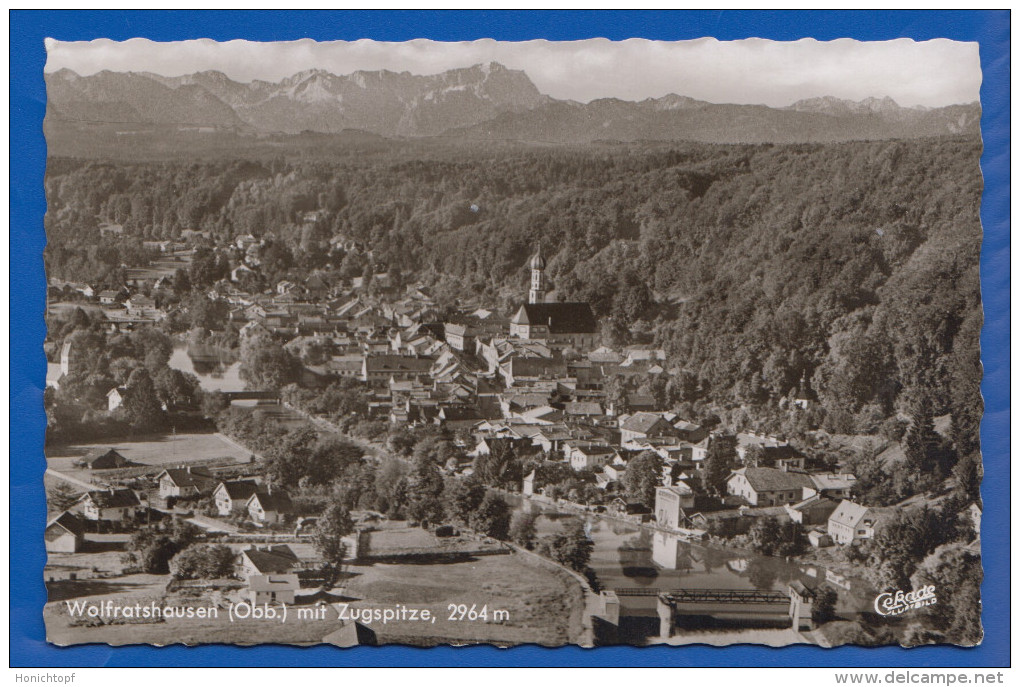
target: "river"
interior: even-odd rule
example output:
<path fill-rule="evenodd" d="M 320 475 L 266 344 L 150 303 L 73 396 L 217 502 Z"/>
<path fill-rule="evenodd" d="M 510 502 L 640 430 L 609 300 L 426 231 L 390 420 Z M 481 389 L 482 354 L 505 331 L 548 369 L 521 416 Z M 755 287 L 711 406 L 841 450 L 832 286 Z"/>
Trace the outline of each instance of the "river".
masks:
<path fill-rule="evenodd" d="M 594 547 L 590 564 L 603 588 L 645 588 L 663 590 L 700 588 L 723 589 L 752 589 L 786 591 L 790 582 L 799 579 L 810 585 L 825 579 L 826 569 L 811 565 L 800 565 L 777 558 L 736 552 L 688 542 L 675 535 L 608 518 L 562 511 L 556 507 L 514 495 L 506 495 L 513 505 L 539 514 L 536 524 L 539 537 L 557 532 L 565 518 L 580 517 L 586 521 Z M 245 389 L 236 358 L 231 352 L 208 346 L 180 344 L 174 349 L 169 366 L 197 375 L 204 390 L 240 391 Z M 855 584 L 852 590 L 838 589 L 840 600 L 839 607 L 849 613 L 869 609 L 873 593 L 863 585 Z M 235 405 L 255 407 L 253 411 L 286 424 L 299 424 L 305 420 L 283 405 L 240 401 Z M 655 616 L 656 600 L 654 596 L 643 597 L 625 596 L 620 598 L 622 615 L 649 618 Z"/>
<path fill-rule="evenodd" d="M 564 519 L 580 517 L 586 522 L 590 538 L 594 544 L 590 565 L 603 589 L 644 588 L 662 590 L 685 589 L 751 589 L 785 591 L 791 581 L 800 580 L 809 585 L 816 585 L 825 579 L 826 570 L 818 566 L 797 563 L 778 558 L 738 552 L 689 542 L 676 535 L 604 517 L 564 512 L 555 507 L 512 495 L 509 499 L 517 506 L 540 514 L 536 526 L 539 537 L 559 531 Z M 873 594 L 858 582 L 849 590 L 834 587 L 840 596 L 839 607 L 849 613 L 869 609 Z M 656 615 L 656 597 L 620 596 L 621 615 L 635 617 L 651 617 Z"/>
<path fill-rule="evenodd" d="M 170 358 L 168 366 L 194 375 L 199 379 L 202 389 L 208 391 L 245 391 L 245 385 L 240 376 L 240 365 L 235 354 L 231 351 L 216 347 L 197 344 L 176 343 Z"/>
<path fill-rule="evenodd" d="M 197 344 L 177 343 L 168 362 L 170 367 L 195 375 L 204 391 L 221 391 L 226 392 L 247 390 L 245 383 L 240 376 L 240 364 L 234 352 L 216 347 Z M 299 426 L 305 422 L 303 418 L 283 405 L 273 402 L 245 400 L 231 402 L 233 406 L 250 408 L 262 418 L 274 420 L 288 427 Z"/>

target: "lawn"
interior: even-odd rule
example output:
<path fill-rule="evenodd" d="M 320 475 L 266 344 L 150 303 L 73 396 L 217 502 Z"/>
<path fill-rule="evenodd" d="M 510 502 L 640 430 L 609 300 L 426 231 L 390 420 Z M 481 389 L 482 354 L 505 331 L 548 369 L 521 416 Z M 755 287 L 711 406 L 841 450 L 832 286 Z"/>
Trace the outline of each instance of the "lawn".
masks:
<path fill-rule="evenodd" d="M 351 607 L 384 607 L 400 604 L 419 609 L 428 608 L 437 618 L 436 623 L 402 622 L 370 626 L 377 632 L 381 643 L 429 643 L 430 638 L 453 643 L 492 643 L 509 644 L 532 643 L 557 646 L 576 641 L 580 635 L 584 600 L 580 585 L 566 573 L 546 567 L 521 554 L 483 556 L 464 562 L 422 565 L 408 564 L 382 564 L 349 567 L 351 576 L 343 591 L 346 596 L 356 598 Z M 450 604 L 462 604 L 479 609 L 487 605 L 489 620 L 450 620 Z M 497 623 L 492 613 L 497 610 L 509 611 L 509 619 Z"/>
<path fill-rule="evenodd" d="M 227 459 L 223 462 L 247 462 L 251 455 L 228 443 L 211 433 L 179 433 L 175 435 L 152 436 L 130 440 L 124 439 L 101 443 L 47 447 L 47 460 L 49 468 L 74 474 L 87 481 L 92 472 L 75 467 L 74 462 L 94 448 L 114 448 L 128 460 L 138 465 L 169 466 L 194 462 Z M 103 475 L 100 470 L 97 475 Z"/>

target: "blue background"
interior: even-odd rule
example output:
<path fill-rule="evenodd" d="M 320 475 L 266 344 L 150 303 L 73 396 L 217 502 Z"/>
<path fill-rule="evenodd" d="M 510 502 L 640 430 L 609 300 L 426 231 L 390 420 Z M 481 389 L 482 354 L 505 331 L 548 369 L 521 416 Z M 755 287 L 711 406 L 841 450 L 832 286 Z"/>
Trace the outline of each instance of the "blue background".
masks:
<path fill-rule="evenodd" d="M 736 12 L 363 12 L 103 11 L 89 12 L 15 11 L 10 13 L 10 194 L 11 376 L 10 545 L 10 666 L 561 666 L 1009 666 L 1009 283 L 1009 13 L 1005 11 L 945 12 Z M 782 40 L 854 38 L 870 40 L 946 38 L 979 42 L 983 79 L 981 91 L 985 187 L 981 213 L 985 233 L 981 264 L 985 325 L 982 335 L 985 411 L 981 433 L 985 467 L 983 532 L 985 640 L 980 647 L 861 648 L 663 647 L 544 648 L 531 646 L 503 649 L 480 647 L 415 649 L 407 647 L 312 648 L 203 646 L 194 648 L 111 647 L 96 645 L 62 648 L 46 645 L 41 610 L 46 598 L 43 582 L 45 509 L 43 444 L 45 421 L 41 399 L 46 367 L 43 354 L 45 281 L 42 262 L 45 146 L 42 130 L 45 103 L 43 38 L 72 40 L 148 38 L 159 42 L 194 38 L 271 40 L 373 38 L 392 42 L 424 37 L 448 42 L 481 38 L 572 40 L 594 37 L 678 40 L 707 36 L 725 39 L 760 37 Z"/>

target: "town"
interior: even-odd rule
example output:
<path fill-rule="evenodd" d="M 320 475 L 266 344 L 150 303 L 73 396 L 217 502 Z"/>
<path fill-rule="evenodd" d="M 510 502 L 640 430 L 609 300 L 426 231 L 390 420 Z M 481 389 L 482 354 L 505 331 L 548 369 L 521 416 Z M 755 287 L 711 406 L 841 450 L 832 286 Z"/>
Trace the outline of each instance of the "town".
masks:
<path fill-rule="evenodd" d="M 246 627 L 233 641 L 291 641 L 299 643 L 593 643 L 673 641 L 684 635 L 683 603 L 703 605 L 697 617 L 725 619 L 726 603 L 765 604 L 774 611 L 763 624 L 792 631 L 794 640 L 826 644 L 861 640 L 869 609 L 861 601 L 879 585 L 865 570 L 878 553 L 868 546 L 901 509 L 861 499 L 855 467 L 845 451 L 806 432 L 792 438 L 734 426 L 677 401 L 684 374 L 654 342 L 615 344 L 588 303 L 556 301 L 540 245 L 525 262 L 530 290 L 508 309 L 466 297 L 455 307 L 439 304 L 426 286 L 408 281 L 398 268 L 377 273 L 370 252 L 343 235 L 332 238 L 330 248 L 359 258 L 363 273 L 346 279 L 325 268 L 267 284 L 268 264 L 280 260 L 280 243 L 246 234 L 215 246 L 206 232 L 186 231 L 179 240 L 144 242 L 145 264 L 126 269 L 117 290 L 50 279 L 47 486 L 52 510 L 45 533 L 55 641 L 219 641 L 223 626 L 182 621 L 167 632 L 120 619 L 96 635 L 98 620 L 74 619 L 52 601 L 87 596 L 106 584 L 138 585 L 149 595 L 204 603 L 243 598 L 253 604 L 426 603 L 428 579 L 456 590 L 456 566 L 465 567 L 461 597 L 441 600 L 441 628 L 386 630 L 333 616 L 326 625 L 309 621 L 287 630 Z M 655 537 L 654 564 L 676 571 L 682 554 L 702 545 L 757 556 L 783 559 L 795 572 L 757 584 L 742 579 L 732 598 L 682 598 L 678 590 L 658 589 L 644 631 L 620 615 L 633 585 L 617 584 L 593 563 L 591 522 L 618 523 Z M 443 613 L 448 601 L 494 607 L 533 587 L 555 603 L 507 609 L 483 630 L 459 627 Z M 981 511 L 975 500 L 955 495 L 934 517 L 961 522 L 975 540 Z M 780 403 L 788 417 L 809 416 L 818 402 L 807 379 Z M 191 371 L 174 366 L 194 350 L 213 351 L 212 359 L 187 358 Z M 405 598 L 397 592 L 412 581 L 422 586 Z M 969 538 L 948 524 L 942 538 Z M 817 630 L 842 624 L 844 636 Z M 318 213 L 309 210 L 302 220 L 314 226 Z"/>

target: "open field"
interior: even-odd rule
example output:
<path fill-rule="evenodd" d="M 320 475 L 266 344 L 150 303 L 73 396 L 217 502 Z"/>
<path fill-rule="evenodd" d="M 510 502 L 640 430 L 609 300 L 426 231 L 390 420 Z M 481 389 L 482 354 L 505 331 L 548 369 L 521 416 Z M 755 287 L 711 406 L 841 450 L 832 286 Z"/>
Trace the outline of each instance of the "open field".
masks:
<path fill-rule="evenodd" d="M 190 265 L 194 252 L 190 250 L 162 256 L 152 261 L 147 267 L 134 267 L 126 269 L 126 276 L 127 280 L 144 279 L 150 280 L 162 277 L 172 278 L 178 268 L 187 270 Z"/>
<path fill-rule="evenodd" d="M 83 301 L 69 301 L 51 302 L 47 304 L 48 309 L 51 314 L 66 314 L 76 309 L 80 308 L 90 315 L 105 313 L 106 308 L 94 302 L 82 300 Z"/>
<path fill-rule="evenodd" d="M 135 465 L 168 466 L 195 462 L 227 459 L 223 462 L 248 462 L 250 454 L 210 433 L 191 433 L 193 434 L 160 435 L 128 440 L 115 440 L 105 443 L 66 445 L 47 448 L 47 463 L 50 468 L 63 472 L 74 474 L 88 481 L 87 477 L 93 475 L 102 477 L 103 471 L 92 472 L 75 467 L 74 462 L 94 448 L 114 448 Z"/>
<path fill-rule="evenodd" d="M 580 634 L 584 599 L 580 585 L 564 572 L 544 567 L 520 555 L 499 555 L 479 558 L 462 562 L 423 565 L 405 564 L 379 564 L 368 566 L 351 566 L 349 582 L 343 591 L 346 596 L 359 599 L 351 603 L 352 608 L 393 606 L 399 604 L 418 609 L 428 608 L 437 617 L 435 623 L 401 622 L 372 626 L 382 642 L 396 643 L 404 639 L 415 643 L 433 636 L 446 640 L 467 642 L 526 643 L 557 645 L 575 641 Z M 465 604 L 468 608 L 487 606 L 489 620 L 451 620 L 449 604 Z M 495 622 L 494 613 L 497 609 L 509 612 L 509 620 Z"/>

